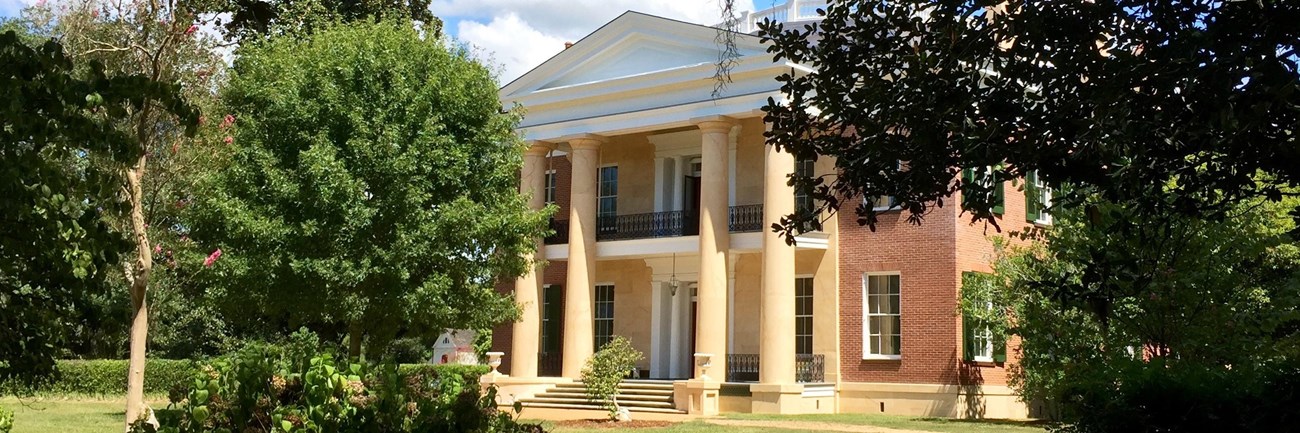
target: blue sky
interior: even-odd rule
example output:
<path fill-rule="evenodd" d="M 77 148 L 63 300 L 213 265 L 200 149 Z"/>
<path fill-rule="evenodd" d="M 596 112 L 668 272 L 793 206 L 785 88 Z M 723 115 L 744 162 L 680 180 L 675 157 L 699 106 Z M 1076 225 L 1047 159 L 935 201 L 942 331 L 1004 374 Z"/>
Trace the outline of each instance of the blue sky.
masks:
<path fill-rule="evenodd" d="M 447 33 L 477 48 L 481 58 L 499 66 L 501 83 L 508 82 L 562 50 L 564 42 L 576 41 L 627 10 L 632 10 L 700 24 L 714 24 L 720 21 L 720 0 L 432 0 L 431 10 L 444 20 Z M 15 16 L 22 7 L 37 0 L 0 0 L 0 17 Z M 782 4 L 786 0 L 736 0 L 737 10 L 753 10 L 756 5 L 761 8 Z"/>

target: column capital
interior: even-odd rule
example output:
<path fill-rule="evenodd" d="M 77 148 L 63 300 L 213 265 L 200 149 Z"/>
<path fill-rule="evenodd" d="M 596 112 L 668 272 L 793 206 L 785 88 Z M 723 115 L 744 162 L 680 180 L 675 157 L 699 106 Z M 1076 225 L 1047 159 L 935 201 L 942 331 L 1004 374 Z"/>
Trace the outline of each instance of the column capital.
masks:
<path fill-rule="evenodd" d="M 531 140 L 527 142 L 528 148 L 525 152 L 526 155 L 531 156 L 546 156 L 557 147 L 555 143 L 539 140 Z"/>
<path fill-rule="evenodd" d="M 690 119 L 690 122 L 698 127 L 705 132 L 730 132 L 731 128 L 738 124 L 737 120 L 730 117 L 718 115 L 710 116 L 698 117 Z"/>
<path fill-rule="evenodd" d="M 608 143 L 608 138 L 600 135 L 585 133 L 563 137 L 563 139 L 568 142 L 571 148 L 576 150 L 587 149 L 598 149 L 600 145 Z"/>

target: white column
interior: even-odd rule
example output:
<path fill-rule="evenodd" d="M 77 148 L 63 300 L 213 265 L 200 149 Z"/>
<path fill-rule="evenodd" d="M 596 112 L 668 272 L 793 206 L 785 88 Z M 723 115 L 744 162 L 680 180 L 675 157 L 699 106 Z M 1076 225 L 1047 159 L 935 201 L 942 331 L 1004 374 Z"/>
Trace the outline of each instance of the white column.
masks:
<path fill-rule="evenodd" d="M 532 378 L 537 376 L 540 333 L 540 296 L 543 278 L 543 269 L 535 264 L 516 280 L 514 292 L 521 311 L 521 319 L 513 324 L 511 353 L 507 354 L 510 360 L 511 375 L 515 377 Z M 530 209 L 539 210 L 545 206 L 545 188 L 546 158 L 555 146 L 550 143 L 537 141 L 532 143 L 525 153 L 524 164 L 521 170 L 520 193 L 527 196 Z M 542 239 L 538 238 L 536 242 L 536 254 L 526 258 L 531 262 L 538 262 L 545 259 L 545 251 Z"/>
<path fill-rule="evenodd" d="M 592 295 L 595 273 L 596 213 L 600 146 L 605 142 L 603 137 L 585 134 L 569 141 L 571 152 L 572 171 L 567 269 L 565 293 L 565 320 L 563 348 L 562 376 L 577 379 L 584 364 L 594 351 L 594 324 Z"/>
<path fill-rule="evenodd" d="M 696 352 L 711 355 L 712 365 L 709 372 L 702 372 L 698 367 L 695 376 L 698 380 L 705 375 L 715 381 L 724 379 L 727 342 L 727 290 L 729 238 L 728 221 L 728 151 L 729 135 L 736 122 L 729 118 L 716 116 L 692 120 L 702 130 L 702 145 L 701 154 L 702 168 L 700 200 L 701 206 L 699 236 L 700 266 L 698 288 L 698 313 L 696 339 Z"/>

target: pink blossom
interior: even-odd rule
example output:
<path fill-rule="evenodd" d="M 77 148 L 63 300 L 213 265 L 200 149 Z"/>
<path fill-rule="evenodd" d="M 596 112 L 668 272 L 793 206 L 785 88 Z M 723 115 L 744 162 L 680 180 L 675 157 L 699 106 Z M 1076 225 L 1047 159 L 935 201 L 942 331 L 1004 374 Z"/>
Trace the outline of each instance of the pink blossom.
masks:
<path fill-rule="evenodd" d="M 230 136 L 226 136 L 223 140 L 224 143 L 228 145 L 232 144 L 233 142 L 233 138 Z"/>
<path fill-rule="evenodd" d="M 160 254 L 162 250 L 160 245 L 155 245 L 154 248 L 154 254 Z"/>
<path fill-rule="evenodd" d="M 46 3 L 46 0 L 38 0 L 35 4 L 35 6 L 40 7 L 44 7 Z"/>
<path fill-rule="evenodd" d="M 98 10 L 92 10 L 91 13 L 92 18 L 98 18 L 99 12 Z"/>
<path fill-rule="evenodd" d="M 220 247 L 214 251 L 204 260 L 203 265 L 206 267 L 210 267 L 219 259 L 222 254 Z"/>
<path fill-rule="evenodd" d="M 198 119 L 198 125 L 202 125 L 206 124 L 206 117 L 201 115 Z M 205 72 L 200 70 L 199 74 L 201 75 L 205 74 Z"/>
<path fill-rule="evenodd" d="M 220 127 L 225 128 L 229 127 L 233 125 L 235 121 L 235 117 L 230 114 L 226 114 L 223 121 Z"/>
<path fill-rule="evenodd" d="M 197 25 L 192 24 L 185 32 L 186 36 L 192 34 L 198 29 Z"/>

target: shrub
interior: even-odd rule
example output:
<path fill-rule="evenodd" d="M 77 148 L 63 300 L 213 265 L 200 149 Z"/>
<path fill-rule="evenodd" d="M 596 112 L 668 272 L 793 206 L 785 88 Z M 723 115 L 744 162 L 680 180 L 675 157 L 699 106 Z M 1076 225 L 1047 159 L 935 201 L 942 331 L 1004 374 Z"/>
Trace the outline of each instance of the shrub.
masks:
<path fill-rule="evenodd" d="M 265 346 L 254 346 L 206 365 L 193 377 L 189 390 L 160 418 L 163 432 L 187 433 L 196 432 L 445 432 L 542 432 L 541 426 L 519 424 L 512 416 L 497 409 L 494 389 L 481 396 L 476 374 L 485 370 L 456 366 L 443 366 L 378 364 L 373 366 L 341 362 L 332 353 L 318 354 L 303 365 Z"/>
<path fill-rule="evenodd" d="M 0 433 L 9 433 L 13 427 L 14 421 L 14 413 L 1 407 L 0 408 Z"/>
<path fill-rule="evenodd" d="M 428 347 L 417 338 L 398 338 L 389 343 L 385 349 L 383 357 L 385 361 L 402 364 L 409 363 L 419 363 L 428 361 L 431 355 Z"/>
<path fill-rule="evenodd" d="M 62 394 L 111 395 L 125 394 L 128 360 L 58 360 L 56 364 L 56 374 L 48 380 L 40 382 L 35 387 L 21 386 L 15 383 L 0 384 L 0 393 L 11 394 L 45 393 Z M 145 393 L 159 393 L 166 392 L 177 384 L 188 382 L 197 369 L 194 362 L 186 360 L 149 359 L 146 364 Z"/>
<path fill-rule="evenodd" d="M 611 419 L 616 419 L 620 408 L 616 397 L 619 386 L 623 380 L 643 357 L 642 353 L 633 348 L 630 342 L 622 336 L 616 336 L 606 344 L 589 359 L 581 372 L 581 377 L 589 400 L 601 402 L 609 411 Z"/>

